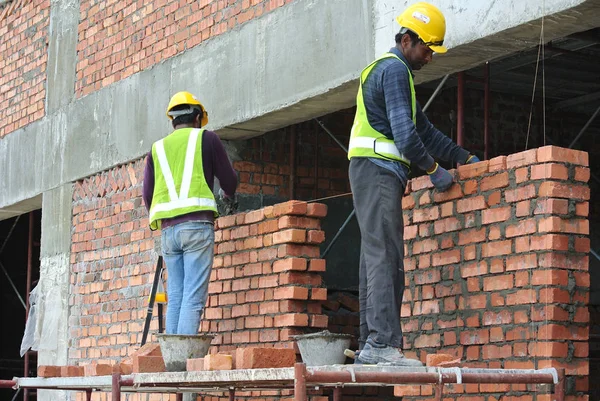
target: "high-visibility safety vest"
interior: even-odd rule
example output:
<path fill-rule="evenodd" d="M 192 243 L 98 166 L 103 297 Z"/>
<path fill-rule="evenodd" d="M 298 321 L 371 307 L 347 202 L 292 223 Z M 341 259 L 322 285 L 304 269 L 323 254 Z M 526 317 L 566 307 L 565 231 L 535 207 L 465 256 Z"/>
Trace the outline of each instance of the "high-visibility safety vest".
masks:
<path fill-rule="evenodd" d="M 187 129 L 183 128 L 175 131 L 166 137 L 154 143 L 152 147 L 152 154 L 155 170 L 154 176 L 155 183 L 150 213 L 150 229 L 155 230 L 161 227 L 161 220 L 175 217 L 199 211 L 213 211 L 215 218 L 218 214 L 215 198 L 205 179 L 202 158 L 202 143 L 203 129 Z"/>
<path fill-rule="evenodd" d="M 416 126 L 416 98 L 413 79 L 410 71 L 404 62 L 399 57 L 392 53 L 387 53 L 374 61 L 361 72 L 359 89 L 357 96 L 357 107 L 349 142 L 348 154 L 348 158 L 357 157 L 371 157 L 397 161 L 410 165 L 410 160 L 404 155 L 400 153 L 393 140 L 388 138 L 384 135 L 373 128 L 369 123 L 363 97 L 362 87 L 369 74 L 378 62 L 387 58 L 395 58 L 405 65 L 409 73 L 409 82 L 411 93 L 412 120 Z"/>

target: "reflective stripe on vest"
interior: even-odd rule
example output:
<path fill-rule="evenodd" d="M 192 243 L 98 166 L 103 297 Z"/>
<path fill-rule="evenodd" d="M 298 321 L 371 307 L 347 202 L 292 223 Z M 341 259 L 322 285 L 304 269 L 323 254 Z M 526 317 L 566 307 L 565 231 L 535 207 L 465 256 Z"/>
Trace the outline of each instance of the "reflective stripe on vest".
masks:
<path fill-rule="evenodd" d="M 388 53 L 375 60 L 361 72 L 360 81 L 357 97 L 357 107 L 354 121 L 350 137 L 348 152 L 348 158 L 357 157 L 374 157 L 388 160 L 399 161 L 410 165 L 409 159 L 404 155 L 400 153 L 393 140 L 388 138 L 384 135 L 374 129 L 369 123 L 368 119 L 362 91 L 362 87 L 369 74 L 378 62 L 387 58 L 395 58 L 404 64 L 408 71 L 410 89 L 411 91 L 411 109 L 413 122 L 416 126 L 416 97 L 412 75 L 408 67 L 399 57 L 392 53 Z"/>
<path fill-rule="evenodd" d="M 153 145 L 152 156 L 155 162 L 155 185 L 150 213 L 150 227 L 154 230 L 161 227 L 160 220 L 167 218 L 171 218 L 198 211 L 213 211 L 217 216 L 217 209 L 214 195 L 205 180 L 201 157 L 197 161 L 196 154 L 202 155 L 202 135 L 205 130 L 193 129 L 188 133 L 175 131 L 175 137 L 161 139 Z M 165 150 L 165 139 L 171 140 L 169 156 Z M 181 149 L 185 143 L 185 154 Z M 180 183 L 178 192 L 176 183 Z M 183 166 L 181 160 L 184 153 Z"/>

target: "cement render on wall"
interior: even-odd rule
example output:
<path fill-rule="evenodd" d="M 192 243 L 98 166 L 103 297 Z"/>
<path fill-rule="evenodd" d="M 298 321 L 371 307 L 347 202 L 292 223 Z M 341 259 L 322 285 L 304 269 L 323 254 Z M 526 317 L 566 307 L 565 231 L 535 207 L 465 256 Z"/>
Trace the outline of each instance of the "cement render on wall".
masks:
<path fill-rule="evenodd" d="M 83 98 L 73 100 L 73 90 L 78 8 L 73 0 L 53 0 L 51 12 L 51 34 L 49 46 L 47 115 L 44 119 L 8 135 L 0 141 L 0 208 L 4 209 L 58 186 L 140 157 L 150 148 L 152 142 L 165 135 L 170 128 L 163 112 L 171 93 L 185 89 L 195 92 L 204 102 L 210 113 L 211 122 L 207 128 L 215 130 L 225 139 L 248 137 L 347 107 L 354 103 L 356 77 L 365 64 L 392 45 L 396 26 L 394 18 L 408 2 L 353 0 L 305 0 L 294 2 L 153 67 Z M 546 0 L 544 10 L 537 0 L 522 1 L 500 0 L 492 2 L 471 1 L 457 9 L 451 0 L 435 1 L 448 17 L 448 45 L 454 49 L 417 74 L 417 82 L 432 79 L 535 44 L 539 35 L 539 17 L 555 13 L 545 21 L 547 40 L 594 26 L 600 0 Z"/>

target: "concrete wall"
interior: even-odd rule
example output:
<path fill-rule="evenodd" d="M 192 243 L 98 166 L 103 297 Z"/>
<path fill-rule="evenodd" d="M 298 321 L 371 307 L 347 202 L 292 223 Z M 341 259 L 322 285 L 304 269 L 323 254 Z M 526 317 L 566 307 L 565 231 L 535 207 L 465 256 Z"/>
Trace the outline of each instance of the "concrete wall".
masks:
<path fill-rule="evenodd" d="M 78 7 L 74 0 L 53 0 L 51 4 L 47 100 L 48 116 L 8 135 L 0 141 L 0 189 L 0 208 L 4 209 L 58 186 L 142 156 L 154 141 L 169 131 L 169 125 L 163 114 L 170 94 L 177 90 L 188 89 L 196 92 L 206 104 L 211 116 L 209 128 L 218 130 L 224 138 L 248 137 L 352 105 L 356 86 L 354 79 L 367 62 L 392 45 L 396 27 L 393 18 L 405 5 L 385 1 L 347 0 L 314 0 L 296 1 L 251 21 L 154 66 L 74 101 L 72 68 L 77 58 Z M 418 75 L 418 80 L 429 80 L 532 45 L 538 41 L 540 16 L 553 14 L 546 19 L 546 40 L 587 29 L 598 23 L 592 20 L 600 0 L 547 0 L 543 11 L 536 1 L 498 1 L 489 6 L 474 0 L 462 8 L 454 9 L 450 0 L 435 1 L 448 14 L 450 52 Z"/>

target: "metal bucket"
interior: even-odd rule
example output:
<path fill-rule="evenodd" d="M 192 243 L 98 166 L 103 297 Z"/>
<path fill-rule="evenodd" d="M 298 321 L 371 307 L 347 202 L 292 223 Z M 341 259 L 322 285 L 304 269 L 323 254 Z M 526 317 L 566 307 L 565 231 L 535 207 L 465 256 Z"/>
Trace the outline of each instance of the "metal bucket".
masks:
<path fill-rule="evenodd" d="M 332 333 L 326 330 L 321 332 L 303 335 L 299 335 L 291 336 L 297 343 L 303 362 L 308 366 L 319 366 L 339 364 L 344 364 L 346 359 L 343 351 L 350 346 L 352 336 L 348 334 L 342 334 Z"/>
<path fill-rule="evenodd" d="M 166 371 L 174 372 L 175 371 L 186 371 L 187 359 L 203 358 L 207 355 L 212 339 L 216 336 L 213 334 L 187 335 L 165 334 L 157 334 L 158 341 L 160 345 Z"/>

